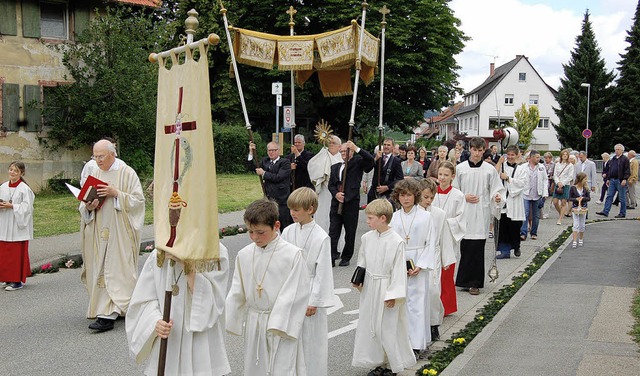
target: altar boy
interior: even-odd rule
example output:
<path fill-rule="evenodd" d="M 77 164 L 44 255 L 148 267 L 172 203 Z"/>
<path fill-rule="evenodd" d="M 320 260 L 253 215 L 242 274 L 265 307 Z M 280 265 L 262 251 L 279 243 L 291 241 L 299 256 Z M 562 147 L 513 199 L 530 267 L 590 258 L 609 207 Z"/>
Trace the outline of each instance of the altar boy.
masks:
<path fill-rule="evenodd" d="M 393 212 L 392 204 L 387 199 L 376 199 L 366 206 L 367 224 L 372 230 L 362 236 L 358 259 L 358 267 L 366 269 L 364 283 L 354 286 L 361 291 L 358 322 L 355 340 L 352 365 L 356 367 L 377 367 L 369 373 L 379 375 L 390 373 L 396 373 L 415 364 L 416 362 L 409 337 L 406 311 L 407 283 L 407 272 L 404 252 L 405 244 L 401 236 L 389 227 Z"/>
<path fill-rule="evenodd" d="M 298 343 L 309 300 L 309 280 L 302 251 L 279 236 L 278 232 L 280 228 L 278 204 L 266 199 L 260 199 L 249 205 L 244 213 L 244 220 L 253 243 L 240 250 L 236 258 L 231 288 L 226 300 L 226 328 L 229 333 L 237 335 L 244 335 L 244 375 L 306 375 L 304 360 L 298 361 Z"/>
<path fill-rule="evenodd" d="M 295 190 L 289 197 L 287 202 L 294 224 L 286 227 L 282 234 L 282 238 L 301 249 L 305 259 L 310 287 L 310 294 L 299 345 L 303 352 L 307 375 L 327 376 L 328 370 L 328 333 L 327 308 L 333 306 L 334 286 L 333 280 L 330 239 L 326 232 L 315 222 L 313 216 L 318 206 L 318 195 L 311 188 L 303 187 Z"/>

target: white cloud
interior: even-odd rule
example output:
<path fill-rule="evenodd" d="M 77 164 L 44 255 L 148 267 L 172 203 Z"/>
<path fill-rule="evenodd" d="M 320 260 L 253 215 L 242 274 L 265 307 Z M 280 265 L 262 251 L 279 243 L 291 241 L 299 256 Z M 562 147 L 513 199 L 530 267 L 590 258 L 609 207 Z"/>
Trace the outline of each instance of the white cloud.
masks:
<path fill-rule="evenodd" d="M 460 72 L 460 84 L 465 91 L 469 91 L 481 84 L 488 76 L 490 63 L 494 61 L 499 66 L 515 58 L 516 55 L 525 55 L 548 84 L 556 89 L 560 83 L 560 78 L 564 76 L 562 65 L 569 62 L 571 50 L 575 48 L 575 38 L 580 34 L 584 12 L 589 4 L 578 4 L 574 2 L 540 1 L 535 4 L 527 4 L 520 0 L 454 0 L 449 4 L 462 23 L 461 28 L 471 39 L 462 53 L 456 57 L 458 63 L 462 68 Z M 627 0 L 597 0 L 590 6 L 591 19 L 597 41 L 609 70 L 615 69 L 619 60 L 619 54 L 624 52 L 626 31 L 631 25 L 635 4 Z"/>

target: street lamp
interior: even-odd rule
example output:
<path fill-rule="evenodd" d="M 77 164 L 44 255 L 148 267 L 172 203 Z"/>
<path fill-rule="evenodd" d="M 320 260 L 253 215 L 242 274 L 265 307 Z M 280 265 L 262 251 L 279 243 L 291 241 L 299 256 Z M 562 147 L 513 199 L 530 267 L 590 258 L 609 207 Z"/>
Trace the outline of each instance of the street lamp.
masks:
<path fill-rule="evenodd" d="M 588 131 L 589 127 L 589 117 L 590 97 L 590 86 L 592 86 L 588 83 L 581 83 L 581 87 L 587 87 L 588 91 L 587 99 L 586 118 L 586 128 Z M 589 138 L 585 137 L 585 152 L 588 158 L 588 142 Z"/>

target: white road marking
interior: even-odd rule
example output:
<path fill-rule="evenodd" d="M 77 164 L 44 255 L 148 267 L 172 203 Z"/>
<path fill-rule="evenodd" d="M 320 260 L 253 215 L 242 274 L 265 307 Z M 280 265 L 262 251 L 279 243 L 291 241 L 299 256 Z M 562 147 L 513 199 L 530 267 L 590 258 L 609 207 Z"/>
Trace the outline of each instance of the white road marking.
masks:
<path fill-rule="evenodd" d="M 328 338 L 330 339 L 334 337 L 339 335 L 344 334 L 355 329 L 356 329 L 358 320 L 357 319 L 352 321 L 350 321 L 352 322 L 348 325 L 344 327 L 340 328 L 328 333 Z"/>

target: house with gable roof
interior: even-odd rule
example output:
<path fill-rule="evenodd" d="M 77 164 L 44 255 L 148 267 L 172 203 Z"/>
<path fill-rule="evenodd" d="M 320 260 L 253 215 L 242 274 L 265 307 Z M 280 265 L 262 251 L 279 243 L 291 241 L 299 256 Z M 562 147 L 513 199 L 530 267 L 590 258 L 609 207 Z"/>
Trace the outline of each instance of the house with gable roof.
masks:
<path fill-rule="evenodd" d="M 559 107 L 556 99 L 557 91 L 545 83 L 542 78 L 524 55 L 517 55 L 516 58 L 496 68 L 493 62 L 490 66 L 489 77 L 480 85 L 463 96 L 463 105 L 455 114 L 458 124 L 457 131 L 465 134 L 469 137 L 479 136 L 485 139 L 491 144 L 497 142 L 493 135 L 493 131 L 496 127 L 505 125 L 510 121 L 515 122 L 514 114 L 520 108 L 523 103 L 527 106 L 538 105 L 540 116 L 540 121 L 537 128 L 534 132 L 532 142 L 530 147 L 539 151 L 560 150 L 561 146 L 553 124 L 558 124 L 559 120 L 553 109 Z M 449 135 L 445 139 L 450 139 L 454 135 Z M 440 134 L 444 137 L 442 129 Z"/>
<path fill-rule="evenodd" d="M 79 177 L 83 164 L 91 155 L 90 145 L 83 149 L 73 151 L 60 149 L 56 151 L 44 148 L 40 140 L 46 137 L 42 116 L 38 104 L 45 102 L 47 88 L 69 82 L 64 76 L 68 73 L 62 62 L 62 55 L 51 47 L 64 42 L 74 42 L 79 34 L 89 26 L 90 21 L 95 15 L 95 8 L 102 9 L 110 3 L 122 3 L 137 7 L 155 8 L 161 5 L 161 0 L 0 0 L 0 171 L 6 171 L 11 160 L 21 160 L 26 164 L 29 183 L 34 192 L 40 190 L 50 178 L 58 176 L 67 178 Z M 6 174 L 1 174 L 0 182 L 6 181 Z"/>

